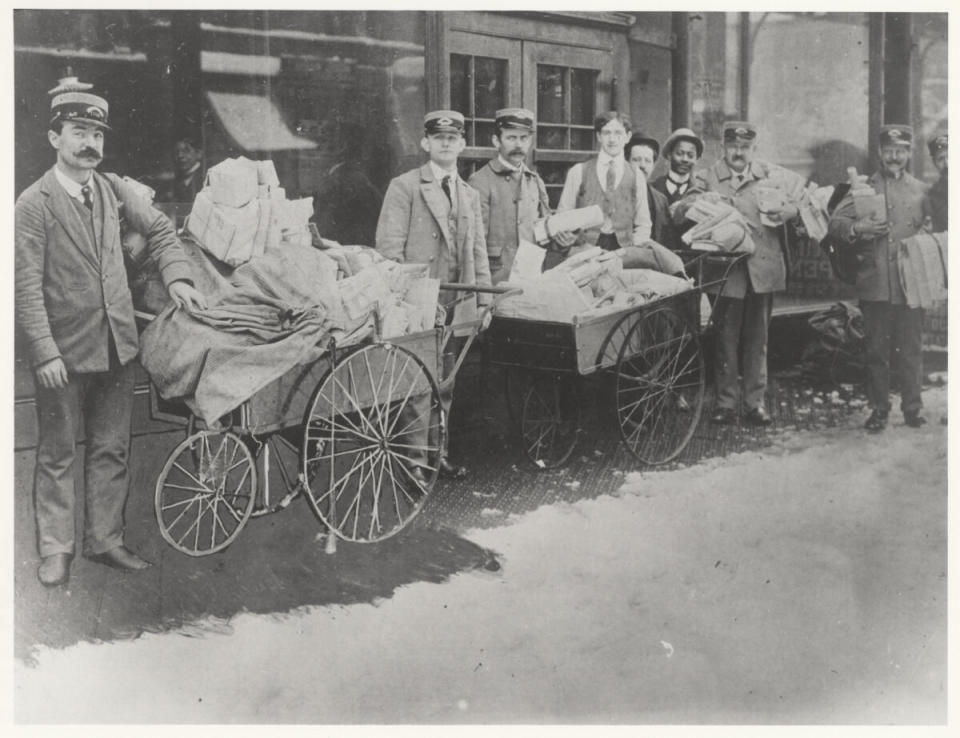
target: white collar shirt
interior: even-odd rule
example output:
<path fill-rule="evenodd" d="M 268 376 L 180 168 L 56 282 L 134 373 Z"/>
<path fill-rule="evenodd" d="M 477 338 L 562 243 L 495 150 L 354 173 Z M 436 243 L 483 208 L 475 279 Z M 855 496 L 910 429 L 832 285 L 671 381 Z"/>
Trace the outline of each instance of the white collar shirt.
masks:
<path fill-rule="evenodd" d="M 78 183 L 62 172 L 59 166 L 54 166 L 54 172 L 58 181 L 70 197 L 82 204 L 86 204 L 82 191 L 82 187 L 92 185 L 92 174 L 85 184 Z M 91 187 L 91 200 L 94 196 L 95 188 Z"/>

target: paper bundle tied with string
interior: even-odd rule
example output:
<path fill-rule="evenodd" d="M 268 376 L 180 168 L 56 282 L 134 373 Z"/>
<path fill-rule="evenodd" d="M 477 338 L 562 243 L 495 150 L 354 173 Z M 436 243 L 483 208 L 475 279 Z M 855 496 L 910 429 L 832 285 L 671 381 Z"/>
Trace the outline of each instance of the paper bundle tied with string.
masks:
<path fill-rule="evenodd" d="M 898 267 L 907 305 L 912 308 L 931 308 L 947 300 L 947 232 L 935 234 L 921 233 L 901 241 L 898 253 Z"/>
<path fill-rule="evenodd" d="M 604 221 L 602 208 L 598 205 L 558 212 L 534 223 L 534 237 L 538 244 L 545 245 L 550 242 L 553 236 L 560 232 L 571 232 L 596 227 L 602 225 Z"/>
<path fill-rule="evenodd" d="M 717 202 L 714 215 L 699 222 L 682 235 L 683 242 L 698 250 L 713 251 L 723 251 L 735 253 L 753 253 L 756 245 L 749 233 L 749 225 L 741 213 L 733 206 Z"/>

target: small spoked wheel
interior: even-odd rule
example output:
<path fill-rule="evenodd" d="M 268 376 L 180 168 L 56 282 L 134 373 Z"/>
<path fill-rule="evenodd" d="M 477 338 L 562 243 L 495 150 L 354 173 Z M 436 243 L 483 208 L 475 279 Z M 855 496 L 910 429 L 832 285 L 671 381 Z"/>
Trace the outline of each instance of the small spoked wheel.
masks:
<path fill-rule="evenodd" d="M 404 348 L 388 344 L 373 344 L 357 349 L 330 368 L 314 391 L 305 414 L 301 460 L 301 477 L 307 481 L 308 499 L 317 515 L 335 535 L 346 540 L 362 542 L 379 541 L 397 533 L 418 514 L 437 479 L 445 429 L 437 384 L 420 359 Z"/>
<path fill-rule="evenodd" d="M 298 445 L 301 433 L 298 429 L 286 429 L 272 433 L 265 437 L 259 437 L 254 441 L 252 450 L 257 462 L 259 483 L 252 515 L 258 517 L 281 510 L 286 507 L 297 497 L 301 490 L 298 480 L 300 457 Z"/>
<path fill-rule="evenodd" d="M 525 455 L 533 464 L 542 469 L 559 467 L 569 459 L 575 448 L 579 433 L 581 416 L 578 385 L 574 375 L 541 373 L 532 377 L 525 392 L 520 423 Z"/>
<path fill-rule="evenodd" d="M 701 416 L 705 389 L 705 370 L 699 334 L 691 325 L 690 321 L 671 306 L 663 305 L 643 314 L 629 332 L 620 349 L 617 363 L 615 401 L 621 436 L 626 447 L 639 460 L 649 465 L 663 464 L 676 458 L 690 441 Z"/>
<path fill-rule="evenodd" d="M 252 513 L 257 486 L 257 472 L 253 455 L 244 441 L 233 433 L 202 429 L 187 437 L 170 454 L 158 478 L 155 493 L 155 515 L 163 538 L 175 549 L 190 556 L 208 555 L 224 549 L 237 537 Z"/>

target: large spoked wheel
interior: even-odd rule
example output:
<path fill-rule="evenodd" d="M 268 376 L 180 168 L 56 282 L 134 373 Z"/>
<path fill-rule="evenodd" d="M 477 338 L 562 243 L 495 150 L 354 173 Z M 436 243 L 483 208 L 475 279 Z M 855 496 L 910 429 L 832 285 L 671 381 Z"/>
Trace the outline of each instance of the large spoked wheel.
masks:
<path fill-rule="evenodd" d="M 690 441 L 701 416 L 705 389 L 705 370 L 699 334 L 691 325 L 689 320 L 670 306 L 660 306 L 642 315 L 634 325 L 620 349 L 616 371 L 616 408 L 623 442 L 632 454 L 642 462 L 652 465 L 667 463 L 677 457 Z"/>
<path fill-rule="evenodd" d="M 155 493 L 155 515 L 163 538 L 175 549 L 190 556 L 204 556 L 224 549 L 237 537 L 252 513 L 257 485 L 257 475 L 254 457 L 245 443 L 234 433 L 205 430 L 196 432 L 181 442 L 169 456 L 158 478 Z"/>
<path fill-rule="evenodd" d="M 531 378 L 525 393 L 520 423 L 525 455 L 533 464 L 542 469 L 559 467 L 569 459 L 577 443 L 580 427 L 581 413 L 578 384 L 574 375 L 541 373 Z"/>
<path fill-rule="evenodd" d="M 301 477 L 307 481 L 308 499 L 319 517 L 336 536 L 351 541 L 372 542 L 397 534 L 420 510 L 437 479 L 445 431 L 437 384 L 420 359 L 405 349 L 388 344 L 374 344 L 357 349 L 330 369 L 315 389 L 305 417 L 301 461 Z"/>

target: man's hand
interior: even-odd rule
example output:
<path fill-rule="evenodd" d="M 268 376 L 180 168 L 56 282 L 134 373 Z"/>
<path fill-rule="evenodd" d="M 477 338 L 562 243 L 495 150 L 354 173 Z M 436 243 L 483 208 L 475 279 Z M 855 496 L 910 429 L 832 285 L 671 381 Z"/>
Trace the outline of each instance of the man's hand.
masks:
<path fill-rule="evenodd" d="M 798 217 L 799 213 L 797 206 L 789 203 L 785 203 L 780 209 L 764 213 L 768 218 L 775 222 L 784 223 Z"/>
<path fill-rule="evenodd" d="M 68 381 L 68 376 L 66 368 L 62 358 L 58 357 L 41 365 L 35 369 L 35 373 L 36 379 L 40 386 L 46 389 L 59 389 L 65 387 Z"/>
<path fill-rule="evenodd" d="M 168 292 L 171 299 L 176 303 L 179 308 L 183 308 L 190 312 L 194 310 L 205 310 L 208 306 L 206 297 L 187 282 L 182 280 L 179 280 L 172 283 L 168 288 Z"/>
<path fill-rule="evenodd" d="M 885 220 L 875 220 L 871 218 L 863 218 L 856 221 L 852 226 L 853 235 L 858 238 L 874 239 L 880 237 L 886 236 L 889 231 L 889 223 Z"/>
<path fill-rule="evenodd" d="M 561 247 L 565 249 L 570 248 L 576 242 L 577 238 L 576 233 L 569 231 L 561 231 L 552 236 L 553 240 Z"/>

